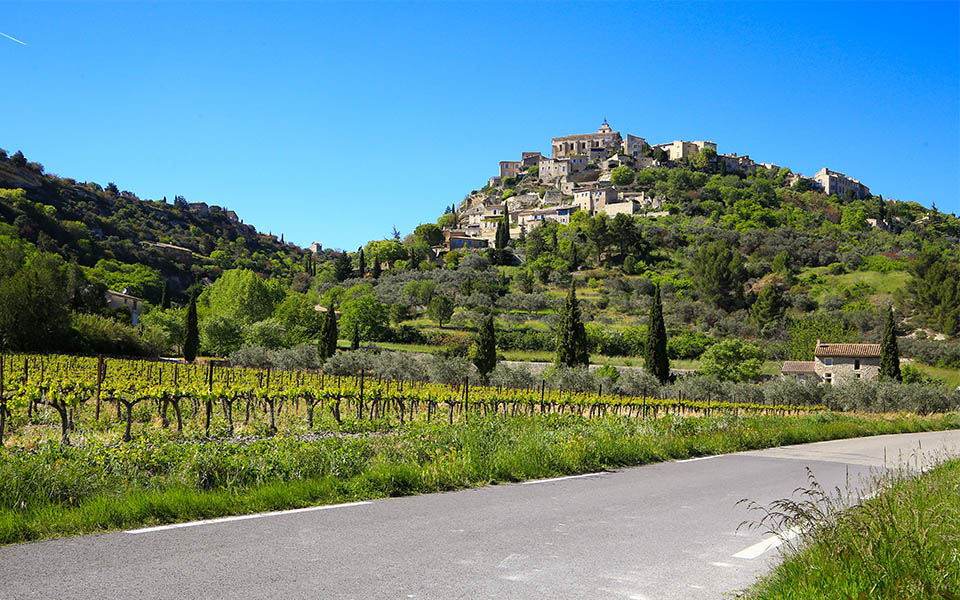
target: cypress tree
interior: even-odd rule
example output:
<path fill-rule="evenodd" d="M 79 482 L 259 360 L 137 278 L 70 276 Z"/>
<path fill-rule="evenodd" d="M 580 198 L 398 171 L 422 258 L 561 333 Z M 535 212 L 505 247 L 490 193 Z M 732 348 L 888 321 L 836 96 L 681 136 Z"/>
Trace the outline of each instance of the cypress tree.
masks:
<path fill-rule="evenodd" d="M 485 378 L 494 368 L 497 362 L 495 330 L 493 316 L 489 315 L 483 322 L 480 327 L 475 342 L 475 355 L 473 361 L 480 375 Z"/>
<path fill-rule="evenodd" d="M 324 361 L 336 354 L 338 341 L 338 331 L 336 315 L 332 301 L 324 314 L 319 335 L 318 352 L 320 359 Z"/>
<path fill-rule="evenodd" d="M 902 381 L 902 376 L 900 368 L 900 362 L 898 346 L 896 338 L 895 323 L 892 308 L 892 306 L 888 308 L 888 314 L 884 329 L 881 346 L 881 357 L 879 374 L 880 378 Z"/>
<path fill-rule="evenodd" d="M 188 308 L 186 318 L 186 331 L 183 350 L 185 359 L 190 363 L 195 361 L 199 347 L 199 336 L 196 301 L 196 295 L 191 294 L 191 299 Z"/>
<path fill-rule="evenodd" d="M 373 265 L 371 270 L 371 274 L 374 279 L 378 279 L 381 274 L 382 270 L 381 265 L 379 260 L 375 258 L 373 262 Z"/>
<path fill-rule="evenodd" d="M 495 250 L 502 250 L 508 246 L 510 240 L 509 225 L 509 211 L 505 202 L 503 216 L 497 227 L 495 238 Z"/>
<path fill-rule="evenodd" d="M 358 248 L 359 258 L 359 274 L 361 278 L 365 276 L 366 270 L 364 251 L 362 247 Z"/>
<path fill-rule="evenodd" d="M 360 335 L 359 328 L 358 324 L 354 324 L 351 342 L 351 350 L 358 350 L 360 345 Z"/>
<path fill-rule="evenodd" d="M 666 383 L 669 379 L 670 372 L 667 351 L 667 336 L 663 318 L 660 286 L 658 285 L 655 291 L 654 300 L 650 309 L 647 336 L 644 349 L 644 370 L 662 383 Z"/>
<path fill-rule="evenodd" d="M 161 302 L 161 308 L 165 310 L 170 308 L 169 285 L 169 280 L 164 279 L 164 285 L 162 293 Z"/>
<path fill-rule="evenodd" d="M 589 361 L 589 354 L 585 329 L 581 318 L 579 306 L 575 293 L 575 284 L 571 282 L 570 290 L 563 308 L 557 330 L 555 364 L 559 366 L 573 367 L 587 365 Z"/>

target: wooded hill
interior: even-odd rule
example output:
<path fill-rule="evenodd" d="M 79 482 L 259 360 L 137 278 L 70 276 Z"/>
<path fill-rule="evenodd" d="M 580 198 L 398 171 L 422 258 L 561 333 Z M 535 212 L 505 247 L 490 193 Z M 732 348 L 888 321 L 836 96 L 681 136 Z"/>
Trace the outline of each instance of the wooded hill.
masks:
<path fill-rule="evenodd" d="M 11 156 L 0 149 L 0 222 L 9 226 L 0 233 L 11 234 L 35 245 L 40 251 L 60 254 L 66 261 L 93 268 L 101 261 L 101 271 L 108 272 L 124 268 L 116 264 L 144 265 L 158 271 L 169 284 L 169 294 L 182 301 L 186 288 L 207 278 L 214 281 L 224 269 L 240 267 L 249 269 L 266 276 L 290 280 L 303 262 L 306 252 L 273 236 L 261 234 L 252 226 L 234 219 L 232 214 L 216 206 L 190 206 L 183 198 L 175 197 L 174 201 L 140 199 L 133 192 L 119 190 L 111 183 L 105 186 L 44 173 L 42 164 L 27 161 L 19 151 Z M 154 283 L 131 292 L 155 303 L 160 303 L 163 289 Z"/>

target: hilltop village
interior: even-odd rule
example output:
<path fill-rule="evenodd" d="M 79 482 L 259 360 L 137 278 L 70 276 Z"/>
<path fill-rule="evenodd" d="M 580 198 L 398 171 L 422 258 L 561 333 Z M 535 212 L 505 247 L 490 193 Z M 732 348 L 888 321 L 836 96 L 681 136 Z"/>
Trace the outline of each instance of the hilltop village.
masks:
<path fill-rule="evenodd" d="M 567 225 L 573 213 L 583 211 L 593 214 L 602 213 L 612 217 L 621 214 L 655 217 L 667 215 L 663 196 L 630 190 L 631 175 L 648 168 L 693 166 L 722 174 L 754 175 L 761 168 L 775 175 L 782 167 L 771 163 L 757 163 L 747 155 L 718 154 L 716 142 L 679 140 L 650 146 L 643 137 L 615 132 L 605 119 L 597 132 L 556 137 L 551 140 L 552 157 L 544 157 L 541 152 L 521 152 L 520 160 L 499 162 L 499 174 L 490 178 L 484 188 L 470 193 L 460 205 L 453 224 L 444 230 L 445 250 L 481 248 L 491 245 L 505 213 L 509 218 L 511 236 L 522 236 L 535 225 L 548 219 Z M 786 177 L 791 186 L 817 190 L 843 198 L 864 199 L 870 196 L 869 188 L 857 180 L 825 167 L 811 177 L 792 172 Z"/>

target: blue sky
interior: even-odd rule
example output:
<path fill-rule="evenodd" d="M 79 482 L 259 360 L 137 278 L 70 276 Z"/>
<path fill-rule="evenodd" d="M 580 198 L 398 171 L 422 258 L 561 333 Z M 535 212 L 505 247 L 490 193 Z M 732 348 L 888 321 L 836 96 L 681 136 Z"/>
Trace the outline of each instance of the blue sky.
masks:
<path fill-rule="evenodd" d="M 626 3 L 293 3 L 66 3 L 0 4 L 0 31 L 28 44 L 0 38 L 0 146 L 43 163 L 50 173 L 103 183 L 110 181 L 145 198 L 182 196 L 235 209 L 245 221 L 305 246 L 315 239 L 328 247 L 349 248 L 430 221 L 498 171 L 498 161 L 518 158 L 521 151 L 548 151 L 551 136 L 594 131 L 606 117 L 614 128 L 657 143 L 680 139 L 712 139 L 722 153 L 735 152 L 811 175 L 824 165 L 860 179 L 876 193 L 960 213 L 960 8 L 960 4 Z"/>

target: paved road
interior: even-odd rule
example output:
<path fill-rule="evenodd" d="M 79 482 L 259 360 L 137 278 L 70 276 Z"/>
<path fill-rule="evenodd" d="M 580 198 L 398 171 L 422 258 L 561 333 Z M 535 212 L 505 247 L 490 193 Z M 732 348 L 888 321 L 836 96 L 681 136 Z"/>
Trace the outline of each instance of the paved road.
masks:
<path fill-rule="evenodd" d="M 653 465 L 584 477 L 498 486 L 188 526 L 90 536 L 0 548 L 0 599 L 263 599 L 474 599 L 497 598 L 550 599 L 689 599 L 729 597 L 731 592 L 748 587 L 776 559 L 777 550 L 762 552 L 770 536 L 736 528 L 749 514 L 735 503 L 743 497 L 763 502 L 787 496 L 805 481 L 808 466 L 824 485 L 840 485 L 885 464 L 913 456 L 917 448 L 960 453 L 960 431 L 844 440 Z"/>

